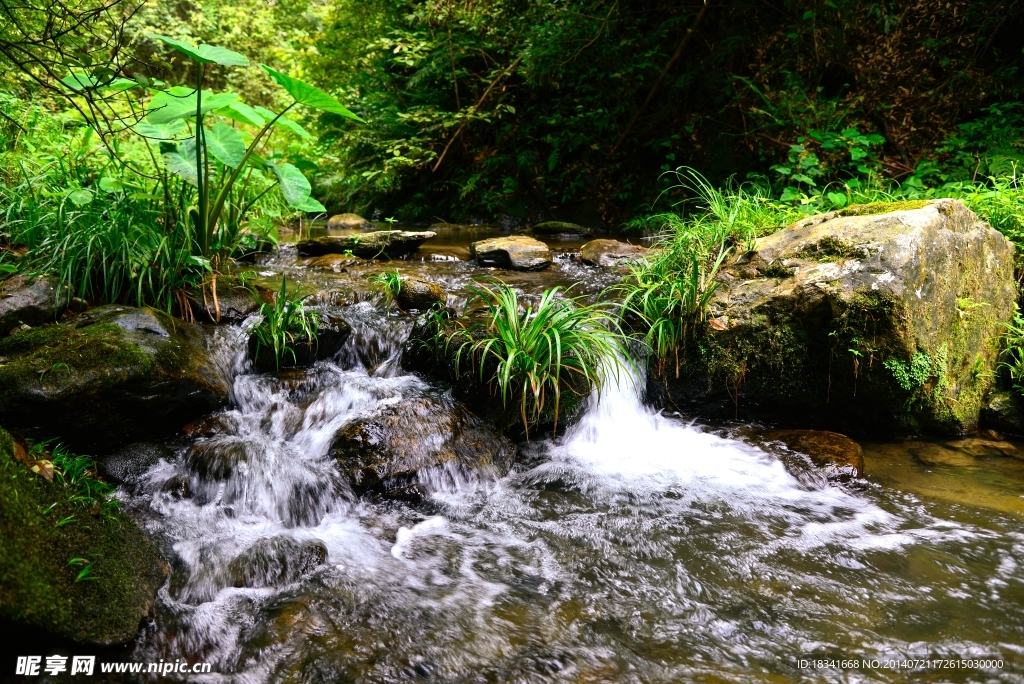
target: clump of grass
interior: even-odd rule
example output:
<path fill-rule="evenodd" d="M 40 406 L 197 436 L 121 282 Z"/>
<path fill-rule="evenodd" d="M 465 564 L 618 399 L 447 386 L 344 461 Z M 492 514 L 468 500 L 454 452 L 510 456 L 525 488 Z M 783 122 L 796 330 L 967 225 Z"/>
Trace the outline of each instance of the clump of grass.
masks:
<path fill-rule="evenodd" d="M 110 497 L 114 490 L 113 486 L 99 478 L 95 462 L 92 458 L 72 453 L 62 444 L 53 440 L 31 444 L 27 457 L 29 461 L 49 461 L 52 465 L 54 483 L 67 489 L 67 501 L 90 511 L 93 515 L 104 514 L 109 515 L 118 508 L 118 501 Z"/>
<path fill-rule="evenodd" d="M 579 298 L 563 298 L 561 287 L 545 290 L 536 306 L 522 304 L 515 289 L 496 280 L 491 286 L 479 284 L 470 288 L 473 301 L 483 302 L 487 310 L 486 321 L 462 328 L 447 336 L 435 337 L 435 344 L 456 345 L 455 372 L 460 375 L 466 363 L 476 368 L 481 380 L 497 387 L 505 404 L 517 400 L 524 429 L 538 422 L 549 402 L 553 402 L 554 426 L 556 430 L 563 391 L 583 387 L 588 394 L 593 389 L 601 390 L 605 372 L 619 373 L 624 355 L 623 340 L 615 322 L 604 306 L 587 304 Z"/>
<path fill-rule="evenodd" d="M 379 290 L 383 293 L 387 305 L 389 305 L 395 301 L 401 289 L 402 276 L 397 269 L 393 271 L 385 271 L 369 278 L 370 282 Z"/>
<path fill-rule="evenodd" d="M 319 319 L 315 314 L 306 309 L 303 302 L 309 295 L 300 296 L 298 288 L 288 293 L 287 278 L 283 278 L 280 290 L 272 303 L 261 304 L 261 318 L 252 325 L 249 331 L 256 339 L 256 354 L 258 358 L 261 349 L 265 347 L 273 350 L 276 368 L 280 369 L 281 360 L 290 354 L 293 362 L 296 362 L 295 344 L 301 341 L 310 345 L 316 345 L 318 340 Z"/>

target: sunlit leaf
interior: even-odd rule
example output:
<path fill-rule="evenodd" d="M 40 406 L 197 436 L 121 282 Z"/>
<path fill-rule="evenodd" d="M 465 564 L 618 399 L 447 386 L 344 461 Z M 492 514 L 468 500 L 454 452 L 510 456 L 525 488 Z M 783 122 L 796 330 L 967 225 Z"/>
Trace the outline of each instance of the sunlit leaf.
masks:
<path fill-rule="evenodd" d="M 217 122 L 212 130 L 206 130 L 204 139 L 208 150 L 218 161 L 232 168 L 237 167 L 241 162 L 245 154 L 246 146 L 239 132 L 230 126 L 222 122 Z"/>
<path fill-rule="evenodd" d="M 92 202 L 93 198 L 93 193 L 87 189 L 78 189 L 68 193 L 67 199 L 77 206 L 84 206 Z"/>
<path fill-rule="evenodd" d="M 257 127 L 262 127 L 265 123 L 264 118 L 252 107 L 240 101 L 236 101 L 231 103 L 226 107 L 215 110 L 216 114 L 250 125 Z"/>
<path fill-rule="evenodd" d="M 311 187 L 309 182 L 299 169 L 292 165 L 287 163 L 278 164 L 274 163 L 267 163 L 277 176 L 283 196 L 290 206 L 298 208 L 310 198 Z"/>
<path fill-rule="evenodd" d="M 222 47 L 203 44 L 196 46 L 184 41 L 157 34 L 146 34 L 151 38 L 162 42 L 174 48 L 200 63 L 214 63 L 226 66 L 249 66 L 249 61 L 245 56 Z"/>
<path fill-rule="evenodd" d="M 139 135 L 152 140 L 172 140 L 177 136 L 187 131 L 187 127 L 184 121 L 180 119 L 166 124 L 156 125 L 143 121 L 135 125 L 133 130 Z"/>
<path fill-rule="evenodd" d="M 317 200 L 310 196 L 303 203 L 291 205 L 296 209 L 307 212 L 314 213 L 326 212 L 326 208 Z"/>
<path fill-rule="evenodd" d="M 283 116 L 281 116 L 274 121 L 274 125 L 285 129 L 310 140 L 313 136 L 297 123 Z M 277 115 L 270 110 L 260 106 L 256 106 L 254 110 L 268 121 L 273 120 Z"/>
<path fill-rule="evenodd" d="M 275 70 L 266 65 L 262 64 L 260 66 L 271 78 L 285 89 L 298 103 L 365 123 L 362 119 L 346 108 L 334 97 L 319 89 L 300 80 L 293 78 Z"/>
<path fill-rule="evenodd" d="M 124 185 L 120 180 L 105 176 L 100 179 L 98 184 L 100 189 L 108 193 L 116 193 L 124 191 Z"/>
<path fill-rule="evenodd" d="M 178 95 L 181 91 L 177 89 L 171 89 L 165 92 L 159 92 L 153 96 L 149 106 L 149 113 L 145 120 L 152 124 L 163 124 L 182 119 L 192 118 L 196 116 L 197 102 L 197 96 L 195 91 L 189 91 L 189 95 Z M 231 93 L 215 93 L 208 91 L 203 91 L 201 109 L 202 113 L 225 107 L 238 99 L 238 95 Z"/>

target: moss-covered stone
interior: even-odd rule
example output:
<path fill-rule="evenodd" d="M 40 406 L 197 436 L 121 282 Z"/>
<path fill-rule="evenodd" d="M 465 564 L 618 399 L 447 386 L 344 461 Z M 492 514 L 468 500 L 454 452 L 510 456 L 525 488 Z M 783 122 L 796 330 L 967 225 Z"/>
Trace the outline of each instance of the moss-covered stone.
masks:
<path fill-rule="evenodd" d="M 899 211 L 914 210 L 923 208 L 928 204 L 928 200 L 904 200 L 893 202 L 878 202 L 860 205 L 852 205 L 838 211 L 838 215 L 843 216 L 864 216 L 888 213 Z"/>
<path fill-rule="evenodd" d="M 0 547 L 0 615 L 4 620 L 41 630 L 87 644 L 104 645 L 128 642 L 136 637 L 141 621 L 151 614 L 155 595 L 167 576 L 167 567 L 157 555 L 151 541 L 124 515 L 115 511 L 97 515 L 69 500 L 73 492 L 59 482 L 50 482 L 31 472 L 13 456 L 13 441 L 7 432 L 0 428 Z M 87 575 L 77 579 L 89 563 Z"/>
<path fill-rule="evenodd" d="M 202 333 L 196 326 L 176 320 L 157 310 L 105 306 L 79 318 L 76 322 L 27 330 L 0 341 L 0 422 L 31 436 L 58 436 L 77 449 L 88 452 L 108 450 L 138 440 L 171 434 L 192 420 L 225 404 L 228 397 L 228 385 L 211 360 Z"/>
<path fill-rule="evenodd" d="M 793 427 L 829 428 L 856 434 L 906 435 L 927 432 L 954 434 L 975 430 L 984 396 L 990 387 L 1001 323 L 1010 316 L 1015 293 L 1012 245 L 957 201 L 939 200 L 890 212 L 851 216 L 827 215 L 806 219 L 759 241 L 755 252 L 735 259 L 723 269 L 709 308 L 710 322 L 688 342 L 678 380 L 673 373 L 653 373 L 651 391 L 683 409 L 712 415 L 784 422 Z M 765 272 L 770 264 L 783 264 L 792 275 L 771 278 Z"/>

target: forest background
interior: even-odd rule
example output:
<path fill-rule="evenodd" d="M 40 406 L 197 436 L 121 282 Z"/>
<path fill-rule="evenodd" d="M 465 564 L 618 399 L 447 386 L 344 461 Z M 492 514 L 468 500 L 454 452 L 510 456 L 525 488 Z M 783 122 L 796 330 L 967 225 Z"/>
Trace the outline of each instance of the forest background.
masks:
<path fill-rule="evenodd" d="M 1014 177 L 1024 164 L 1024 83 L 1019 72 L 1024 55 L 1024 4 L 1013 0 L 920 0 L 872 3 L 810 0 L 711 3 L 625 0 L 277 0 L 152 0 L 123 6 L 126 42 L 138 71 L 173 82 L 190 82 L 196 65 L 149 35 L 156 33 L 191 42 L 218 44 L 315 84 L 334 95 L 368 123 L 358 126 L 334 114 L 305 111 L 308 138 L 295 138 L 279 153 L 310 176 L 316 197 L 329 208 L 409 221 L 502 221 L 513 226 L 552 218 L 610 227 L 682 199 L 667 171 L 683 165 L 698 169 L 716 185 L 753 181 L 784 203 L 825 203 L 862 183 L 892 183 L 923 192 L 955 182 Z M 9 70 L 0 76 L 7 147 L 14 143 L 33 105 L 58 116 L 68 107 L 21 72 Z M 215 72 L 213 84 L 276 111 L 286 104 L 265 73 L 252 69 Z"/>

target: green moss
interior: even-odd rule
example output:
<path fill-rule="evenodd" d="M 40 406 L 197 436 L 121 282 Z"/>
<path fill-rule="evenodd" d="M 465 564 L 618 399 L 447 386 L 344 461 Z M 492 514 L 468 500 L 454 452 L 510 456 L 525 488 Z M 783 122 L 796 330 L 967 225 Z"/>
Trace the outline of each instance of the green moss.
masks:
<path fill-rule="evenodd" d="M 124 642 L 134 637 L 154 591 L 162 583 L 166 570 L 153 551 L 152 546 L 133 523 L 120 513 L 108 511 L 106 515 L 94 516 L 71 500 L 76 490 L 34 474 L 13 457 L 13 441 L 8 433 L 0 429 L 0 516 L 0 617 L 83 642 L 102 644 Z M 86 579 L 76 581 L 86 562 L 90 564 Z"/>
<path fill-rule="evenodd" d="M 860 205 L 852 205 L 843 209 L 838 212 L 839 216 L 860 216 L 873 215 L 899 211 L 913 210 L 922 208 L 928 204 L 928 200 L 904 200 L 892 202 L 877 202 Z"/>
<path fill-rule="evenodd" d="M 884 360 L 884 367 L 888 369 L 900 387 L 909 392 L 914 391 L 924 386 L 932 376 L 932 360 L 928 354 L 917 352 L 908 362 L 895 357 Z"/>
<path fill-rule="evenodd" d="M 852 246 L 832 236 L 827 236 L 815 244 L 807 246 L 797 252 L 797 256 L 824 262 L 847 258 L 855 258 L 862 259 L 868 256 L 865 249 Z"/>
<path fill-rule="evenodd" d="M 0 341 L 0 356 L 8 359 L 0 364 L 0 401 L 20 395 L 25 387 L 34 384 L 52 391 L 69 390 L 86 383 L 95 383 L 99 386 L 119 384 L 129 378 L 143 375 L 149 371 L 154 358 L 125 337 L 124 331 L 116 325 L 104 323 L 81 328 L 65 325 L 55 325 L 24 331 Z"/>

